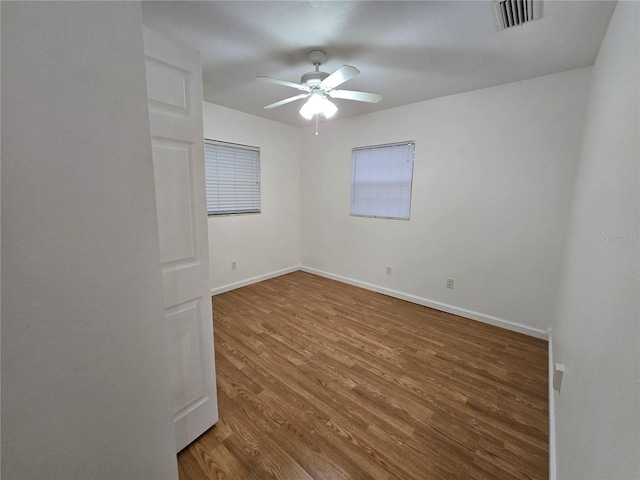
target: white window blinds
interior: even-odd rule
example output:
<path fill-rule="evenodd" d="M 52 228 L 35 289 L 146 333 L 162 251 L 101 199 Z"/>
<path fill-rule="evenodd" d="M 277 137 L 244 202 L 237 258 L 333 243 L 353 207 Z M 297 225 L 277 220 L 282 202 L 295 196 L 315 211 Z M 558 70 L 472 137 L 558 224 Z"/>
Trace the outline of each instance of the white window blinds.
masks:
<path fill-rule="evenodd" d="M 209 215 L 223 215 L 249 213 L 259 213 L 261 209 L 260 204 L 260 152 L 258 148 L 209 140 L 205 140 L 204 150 L 205 156 L 207 207 Z"/>
<path fill-rule="evenodd" d="M 358 148 L 352 150 L 351 215 L 400 219 L 409 219 L 410 215 L 413 166 L 415 142 L 400 143 Z"/>

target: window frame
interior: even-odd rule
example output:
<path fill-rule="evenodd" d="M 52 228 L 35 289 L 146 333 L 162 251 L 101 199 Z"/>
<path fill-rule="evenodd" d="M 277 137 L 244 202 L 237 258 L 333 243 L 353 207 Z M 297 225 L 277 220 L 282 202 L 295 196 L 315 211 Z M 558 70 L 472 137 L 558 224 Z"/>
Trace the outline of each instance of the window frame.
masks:
<path fill-rule="evenodd" d="M 377 218 L 409 221 L 411 214 L 411 210 L 413 183 L 413 175 L 415 156 L 415 141 L 406 141 L 352 148 L 351 188 L 350 189 L 350 216 L 356 217 L 373 218 Z M 363 206 L 354 208 L 356 202 L 357 188 L 358 183 L 356 178 L 357 172 L 357 152 L 408 146 L 411 145 L 411 155 L 407 160 L 411 165 L 407 170 L 410 176 L 410 180 L 408 183 L 408 188 L 402 188 L 403 182 L 396 182 L 401 187 L 401 193 L 405 194 L 404 198 L 408 199 L 408 206 L 406 209 L 406 217 L 400 214 L 396 216 L 392 215 L 373 214 L 365 213 L 354 213 L 354 209 L 359 212 L 363 212 Z M 399 208 L 401 208 L 402 199 L 399 199 Z"/>
<path fill-rule="evenodd" d="M 262 214 L 261 181 L 261 151 L 260 147 L 253 146 L 205 138 L 204 141 L 205 173 L 205 184 L 207 211 L 207 217 L 215 217 Z M 207 162 L 207 145 L 222 147 L 232 149 L 235 151 L 254 152 L 258 154 L 254 165 L 247 165 L 252 171 L 253 179 L 246 181 L 252 181 L 256 182 L 257 200 L 247 201 L 247 205 L 251 204 L 251 207 L 240 208 L 237 202 L 233 208 L 212 210 L 210 200 L 211 193 L 210 190 L 210 172 L 211 162 Z M 234 193 L 239 183 L 234 181 L 233 185 Z M 255 190 L 250 194 L 255 195 Z M 247 160 L 248 164 L 252 160 Z M 234 164 L 234 168 L 238 165 Z"/>

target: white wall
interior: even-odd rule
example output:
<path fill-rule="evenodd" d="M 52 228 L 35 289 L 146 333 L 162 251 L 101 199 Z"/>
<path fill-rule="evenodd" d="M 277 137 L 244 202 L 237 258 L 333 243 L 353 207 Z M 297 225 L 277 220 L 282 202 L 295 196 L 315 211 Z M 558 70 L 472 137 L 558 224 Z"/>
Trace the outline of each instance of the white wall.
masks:
<path fill-rule="evenodd" d="M 132 2 L 68 3 L 2 2 L 2 279 L 2 477 L 8 479 L 160 479 L 177 478 L 166 343 L 163 322 L 161 280 L 142 39 L 140 4 Z"/>
<path fill-rule="evenodd" d="M 363 283 L 440 308 L 543 337 L 551 321 L 574 172 L 578 155 L 589 76 L 587 68 L 447 97 L 358 117 L 321 124 L 319 137 L 311 126 L 303 131 L 302 184 L 301 264 L 311 269 Z M 349 217 L 351 148 L 406 140 L 416 140 L 411 221 Z M 455 279 L 455 289 L 445 289 L 445 278 Z M 391 277 L 385 274 L 386 265 L 394 268 Z"/>
<path fill-rule="evenodd" d="M 640 410 L 639 291 L 638 270 L 639 248 L 639 174 L 640 146 L 639 52 L 640 36 L 639 24 L 640 6 L 637 2 L 618 2 L 593 70 L 593 77 L 564 263 L 557 313 L 552 335 L 555 361 L 566 365 L 561 393 L 556 396 L 557 466 L 559 479 L 640 479 Z"/>
<path fill-rule="evenodd" d="M 299 263 L 300 213 L 300 129 L 209 103 L 204 101 L 204 138 L 260 147 L 261 189 L 261 203 L 262 213 L 236 216 L 209 217 L 209 231 L 211 287 L 214 294 L 289 270 L 297 270 Z M 231 261 L 237 262 L 237 270 L 231 270 Z"/>

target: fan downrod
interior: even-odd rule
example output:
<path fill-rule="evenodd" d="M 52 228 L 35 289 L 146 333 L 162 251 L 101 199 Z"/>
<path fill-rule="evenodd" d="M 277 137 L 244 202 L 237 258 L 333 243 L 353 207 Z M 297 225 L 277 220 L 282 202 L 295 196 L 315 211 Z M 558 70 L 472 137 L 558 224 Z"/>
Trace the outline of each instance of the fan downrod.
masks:
<path fill-rule="evenodd" d="M 325 52 L 318 50 L 311 50 L 308 55 L 308 59 L 312 62 L 315 67 L 315 71 L 309 72 L 302 75 L 300 83 L 311 88 L 318 87 L 322 81 L 330 75 L 325 72 L 321 72 L 319 69 L 320 65 L 326 60 L 326 56 Z"/>

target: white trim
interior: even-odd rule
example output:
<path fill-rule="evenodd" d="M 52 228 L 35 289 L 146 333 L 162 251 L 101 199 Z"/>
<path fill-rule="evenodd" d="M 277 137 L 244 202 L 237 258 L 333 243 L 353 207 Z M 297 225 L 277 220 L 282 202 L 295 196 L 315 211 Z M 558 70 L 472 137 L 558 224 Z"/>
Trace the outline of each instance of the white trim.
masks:
<path fill-rule="evenodd" d="M 225 285 L 211 289 L 211 295 L 213 296 L 229 291 L 252 284 L 256 283 L 276 277 L 290 273 L 300 270 L 300 266 L 294 266 L 257 276 L 233 283 Z"/>
<path fill-rule="evenodd" d="M 546 331 L 496 317 L 442 303 L 422 297 L 405 293 L 368 283 L 305 266 L 301 265 L 290 267 L 218 287 L 211 289 L 211 295 L 213 296 L 242 287 L 272 278 L 300 270 L 334 280 L 414 303 L 420 305 L 485 323 L 541 339 L 550 341 L 550 330 Z M 550 397 L 550 408 L 552 399 Z"/>
<path fill-rule="evenodd" d="M 552 336 L 552 330 L 548 328 L 548 399 L 549 421 L 549 468 L 550 480 L 556 480 L 557 476 L 556 461 L 556 439 L 555 416 L 555 393 L 553 387 L 553 368 L 554 362 Z"/>
<path fill-rule="evenodd" d="M 527 326 L 507 320 L 473 311 L 453 306 L 432 300 L 397 291 L 334 274 L 301 265 L 300 270 L 376 292 L 438 310 L 467 318 L 510 330 L 530 336 L 546 340 L 548 339 L 548 333 L 544 330 Z"/>

